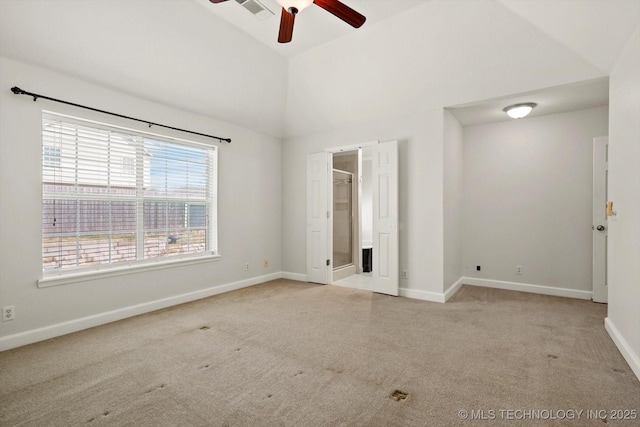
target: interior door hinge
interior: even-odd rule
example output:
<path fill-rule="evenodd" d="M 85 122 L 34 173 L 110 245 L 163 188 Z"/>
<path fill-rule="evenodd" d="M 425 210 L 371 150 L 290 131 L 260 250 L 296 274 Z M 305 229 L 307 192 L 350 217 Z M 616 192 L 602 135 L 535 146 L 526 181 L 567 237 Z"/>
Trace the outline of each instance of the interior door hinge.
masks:
<path fill-rule="evenodd" d="M 326 265 L 329 266 L 330 266 L 330 261 L 328 258 L 326 261 Z"/>
<path fill-rule="evenodd" d="M 326 212 L 327 218 L 330 218 L 330 211 L 328 211 Z"/>

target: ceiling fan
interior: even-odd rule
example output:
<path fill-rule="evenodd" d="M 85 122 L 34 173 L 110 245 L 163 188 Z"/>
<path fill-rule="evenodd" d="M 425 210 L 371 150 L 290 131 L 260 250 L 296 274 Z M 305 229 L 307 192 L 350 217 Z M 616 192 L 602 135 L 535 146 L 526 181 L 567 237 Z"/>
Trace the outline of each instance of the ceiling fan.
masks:
<path fill-rule="evenodd" d="M 313 4 L 318 6 L 342 20 L 352 26 L 358 28 L 364 24 L 366 17 L 337 0 L 276 0 L 282 7 L 280 26 L 278 40 L 279 43 L 287 43 L 292 40 L 293 30 L 296 15 L 305 8 Z M 227 0 L 209 0 L 214 4 L 229 1 Z"/>

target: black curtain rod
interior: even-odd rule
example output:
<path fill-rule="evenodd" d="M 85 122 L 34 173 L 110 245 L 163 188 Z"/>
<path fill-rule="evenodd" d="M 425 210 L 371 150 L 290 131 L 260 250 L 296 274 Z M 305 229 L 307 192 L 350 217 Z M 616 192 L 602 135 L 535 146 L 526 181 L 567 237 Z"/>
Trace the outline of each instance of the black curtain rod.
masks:
<path fill-rule="evenodd" d="M 46 96 L 25 91 L 15 86 L 10 89 L 15 95 L 25 95 L 33 97 L 34 103 L 39 98 L 90 110 L 118 117 L 140 122 L 147 124 L 149 127 L 156 126 L 187 133 L 219 140 L 221 142 L 231 143 L 231 139 L 206 134 L 188 130 L 165 125 L 131 117 L 95 108 L 58 99 L 49 97 Z"/>

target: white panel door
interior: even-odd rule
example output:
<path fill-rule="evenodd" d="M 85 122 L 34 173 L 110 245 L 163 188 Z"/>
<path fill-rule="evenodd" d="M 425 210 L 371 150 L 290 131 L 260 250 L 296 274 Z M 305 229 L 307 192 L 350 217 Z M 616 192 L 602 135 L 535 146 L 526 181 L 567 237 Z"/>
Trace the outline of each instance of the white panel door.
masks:
<path fill-rule="evenodd" d="M 372 171 L 373 215 L 373 252 L 372 291 L 397 296 L 399 292 L 399 256 L 398 233 L 398 155 L 397 140 L 376 145 L 373 149 Z"/>
<path fill-rule="evenodd" d="M 328 284 L 330 268 L 328 259 L 329 249 L 329 207 L 328 203 L 329 165 L 329 153 L 324 152 L 308 155 L 307 162 L 307 281 L 322 284 Z"/>
<path fill-rule="evenodd" d="M 606 278 L 607 274 L 606 270 L 607 262 L 606 258 L 607 246 L 607 230 L 608 226 L 606 213 L 608 168 L 607 162 L 608 137 L 598 137 L 593 140 L 593 241 L 593 302 L 608 303 L 608 290 Z"/>

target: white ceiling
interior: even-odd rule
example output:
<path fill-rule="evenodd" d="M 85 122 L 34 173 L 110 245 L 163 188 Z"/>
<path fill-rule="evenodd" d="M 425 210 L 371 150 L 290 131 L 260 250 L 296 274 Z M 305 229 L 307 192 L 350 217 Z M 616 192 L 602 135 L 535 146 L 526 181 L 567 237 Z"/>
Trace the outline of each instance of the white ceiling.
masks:
<path fill-rule="evenodd" d="M 629 29 L 629 24 L 637 23 L 640 15 L 640 0 L 499 0 L 502 5 L 534 25 L 540 30 L 588 60 L 605 73 L 609 74 L 620 52 L 611 46 L 623 46 L 627 41 L 630 34 Z"/>
<path fill-rule="evenodd" d="M 281 11 L 282 7 L 274 0 L 258 0 L 275 14 L 265 20 L 260 20 L 234 0 L 230 0 L 224 3 L 213 4 L 208 0 L 196 0 L 204 7 L 206 11 L 230 23 L 273 50 L 282 55 L 289 58 L 338 38 L 351 34 L 357 30 L 319 7 L 313 5 L 301 11 L 296 17 L 294 28 L 293 39 L 290 43 L 282 44 L 277 42 Z M 346 5 L 364 15 L 367 19 L 364 25 L 368 27 L 393 16 L 424 4 L 427 0 L 342 0 Z"/>
<path fill-rule="evenodd" d="M 519 103 L 532 102 L 538 104 L 526 118 L 535 117 L 609 105 L 609 82 L 607 77 L 590 81 L 560 86 L 537 91 L 504 97 L 460 106 L 456 106 L 447 108 L 463 126 L 470 126 L 495 122 L 513 120 L 502 110 L 507 106 Z"/>
<path fill-rule="evenodd" d="M 287 60 L 230 24 L 203 9 L 196 0 L 0 0 L 0 55 L 41 66 L 89 81 L 114 90 L 248 128 L 271 136 L 281 136 L 287 87 Z M 73 94 L 55 93 L 56 88 L 36 83 L 22 89 L 74 101 Z M 20 86 L 28 76 L 17 76 L 14 84 Z"/>
<path fill-rule="evenodd" d="M 76 77 L 124 93 L 279 138 L 304 135 L 376 121 L 389 116 L 400 116 L 498 97 L 505 101 L 517 94 L 608 76 L 640 20 L 640 0 L 344 0 L 347 4 L 367 16 L 367 22 L 357 30 L 316 6 L 303 10 L 297 18 L 292 44 L 277 44 L 279 15 L 261 22 L 233 0 L 215 5 L 206 0 L 0 0 L 0 55 Z M 57 93 L 58 88 L 36 81 L 22 89 L 74 101 L 77 94 Z M 586 108 L 595 102 L 584 87 L 582 105 L 570 100 L 576 108 Z M 20 86 L 31 76 L 11 76 L 12 84 Z M 266 4 L 279 9 L 275 0 L 263 0 Z M 561 102 L 558 93 L 548 101 Z M 542 106 L 534 114 L 543 114 Z"/>

